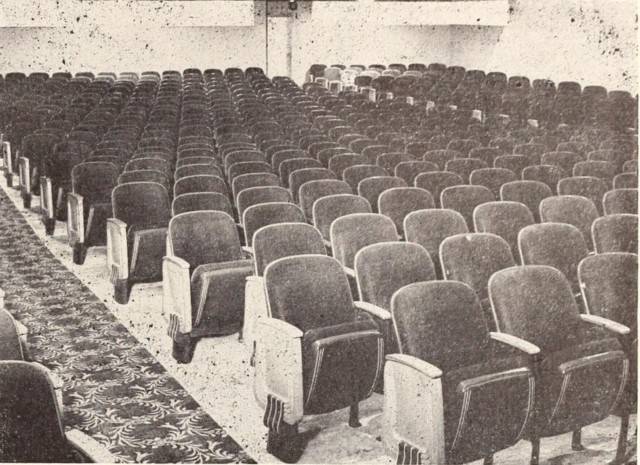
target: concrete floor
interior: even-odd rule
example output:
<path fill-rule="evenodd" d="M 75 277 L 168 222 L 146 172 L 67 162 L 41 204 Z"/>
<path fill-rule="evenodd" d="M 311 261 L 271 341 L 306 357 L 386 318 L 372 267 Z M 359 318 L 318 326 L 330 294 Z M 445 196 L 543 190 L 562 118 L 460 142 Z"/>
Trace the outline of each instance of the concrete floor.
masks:
<path fill-rule="evenodd" d="M 237 335 L 201 340 L 197 346 L 192 364 L 178 365 L 171 356 L 171 340 L 166 334 L 167 323 L 162 316 L 162 283 L 138 285 L 133 287 L 130 302 L 126 305 L 118 305 L 112 298 L 113 289 L 109 281 L 105 247 L 90 248 L 83 266 L 73 264 L 72 251 L 68 244 L 65 223 L 58 223 L 53 237 L 46 237 L 39 213 L 39 197 L 34 197 L 31 211 L 24 210 L 18 190 L 7 187 L 3 176 L 0 185 L 23 213 L 30 225 L 55 256 L 104 302 L 113 313 L 202 406 L 217 423 L 224 428 L 258 463 L 278 463 L 277 459 L 266 452 L 266 430 L 262 422 L 263 412 L 254 400 L 252 385 L 252 370 L 249 364 L 249 348 L 237 340 Z M 301 425 L 301 430 L 310 432 L 311 438 L 299 463 L 338 463 L 395 464 L 395 457 L 389 457 L 380 442 L 383 398 L 376 394 L 360 405 L 362 427 L 355 429 L 347 426 L 348 410 L 306 418 Z M 583 429 L 584 452 L 573 452 L 570 448 L 570 434 L 543 439 L 540 464 L 604 464 L 614 459 L 620 419 L 612 417 Z M 530 443 L 521 441 L 516 445 L 497 454 L 494 461 L 496 465 L 527 464 L 530 453 Z M 631 420 L 630 437 L 636 430 L 636 415 Z"/>

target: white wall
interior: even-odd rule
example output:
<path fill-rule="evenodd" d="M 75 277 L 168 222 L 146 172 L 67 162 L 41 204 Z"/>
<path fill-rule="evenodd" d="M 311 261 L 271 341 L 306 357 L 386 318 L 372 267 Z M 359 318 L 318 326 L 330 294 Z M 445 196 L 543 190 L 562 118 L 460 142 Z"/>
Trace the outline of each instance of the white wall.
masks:
<path fill-rule="evenodd" d="M 311 15 L 293 21 L 291 28 L 279 27 L 271 31 L 270 42 L 278 52 L 270 54 L 272 75 L 287 70 L 285 42 L 291 41 L 291 72 L 294 79 L 301 80 L 310 63 L 340 63 L 441 62 L 475 68 L 560 80 L 576 80 L 584 84 L 598 84 L 637 92 L 637 36 L 635 0 L 510 0 L 510 13 L 506 1 L 486 3 L 494 5 L 482 14 L 470 6 L 478 2 L 430 2 L 431 6 L 412 2 L 373 4 L 371 0 L 353 2 L 315 2 Z M 132 0 L 93 1 L 65 0 L 55 3 L 51 0 L 0 0 L 0 24 L 18 27 L 0 27 L 0 71 L 102 70 L 182 69 L 188 67 L 266 66 L 265 35 L 262 1 L 251 2 L 161 1 L 136 2 Z M 427 12 L 450 8 L 456 16 L 455 25 L 408 25 L 425 20 L 442 24 L 443 16 Z M 405 10 L 394 18 L 389 12 Z"/>

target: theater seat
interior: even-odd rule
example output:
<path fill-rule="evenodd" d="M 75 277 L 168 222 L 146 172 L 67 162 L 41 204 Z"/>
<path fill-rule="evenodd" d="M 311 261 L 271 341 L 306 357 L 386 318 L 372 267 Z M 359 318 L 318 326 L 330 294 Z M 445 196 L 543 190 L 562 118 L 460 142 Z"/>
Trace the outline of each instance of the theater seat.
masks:
<path fill-rule="evenodd" d="M 563 195 L 549 197 L 542 200 L 539 207 L 541 222 L 562 223 L 570 224 L 579 229 L 590 251 L 594 250 L 591 235 L 591 228 L 593 223 L 599 216 L 597 209 L 593 201 L 585 197 L 574 195 Z"/>
<path fill-rule="evenodd" d="M 163 312 L 169 323 L 168 334 L 173 338 L 173 356 L 180 363 L 190 363 L 196 343 L 199 337 L 230 334 L 240 331 L 243 324 L 245 279 L 253 272 L 252 261 L 244 259 L 235 223 L 229 215 L 215 211 L 196 211 L 177 215 L 171 219 L 167 233 L 167 254 L 163 261 Z"/>
<path fill-rule="evenodd" d="M 511 250 L 506 241 L 497 235 L 486 233 L 471 233 L 455 235 L 444 239 L 440 245 L 439 255 L 445 280 L 459 281 L 465 284 L 475 291 L 480 302 L 489 328 L 493 330 L 493 318 L 487 288 L 489 279 L 495 272 L 515 265 Z"/>
<path fill-rule="evenodd" d="M 73 261 L 77 264 L 83 264 L 86 257 L 87 247 L 106 245 L 106 223 L 112 212 L 111 199 L 111 192 L 118 183 L 118 167 L 112 163 L 100 162 L 89 162 L 76 165 L 71 172 L 72 192 L 67 195 L 67 230 L 70 244 L 73 249 Z"/>
<path fill-rule="evenodd" d="M 436 276 L 432 260 L 425 248 L 415 243 L 399 242 L 384 242 L 366 246 L 358 251 L 355 258 L 354 266 L 358 287 L 360 301 L 355 303 L 358 307 L 369 314 L 379 327 L 384 339 L 386 354 L 397 353 L 398 349 L 397 341 L 391 318 L 391 302 L 393 294 L 404 286 L 418 282 L 435 280 Z"/>
<path fill-rule="evenodd" d="M 466 463 L 485 457 L 485 463 L 491 463 L 493 454 L 516 443 L 533 418 L 533 396 L 537 389 L 532 371 L 527 362 L 539 353 L 538 347 L 518 338 L 489 332 L 474 290 L 459 282 L 430 281 L 408 285 L 396 292 L 392 300 L 392 314 L 401 353 L 387 356 L 384 375 L 385 395 L 383 439 L 389 451 L 397 456 L 397 464 L 423 464 Z"/>
<path fill-rule="evenodd" d="M 142 182 L 121 184 L 112 190 L 112 203 L 113 217 L 107 220 L 107 264 L 111 274 L 111 281 L 115 289 L 115 301 L 121 304 L 127 304 L 132 286 L 136 283 L 158 281 L 162 279 L 162 259 L 164 255 L 166 229 L 171 215 L 168 195 L 164 186 L 156 183 Z"/>
<path fill-rule="evenodd" d="M 322 197 L 314 202 L 312 211 L 313 223 L 322 235 L 326 247 L 331 249 L 330 236 L 330 227 L 333 221 L 338 218 L 353 213 L 372 213 L 371 206 L 367 200 L 357 195 L 349 194 L 335 194 Z"/>
<path fill-rule="evenodd" d="M 347 278 L 339 262 L 332 258 L 319 255 L 303 255 L 278 259 L 267 266 L 265 273 L 265 286 L 271 317 L 258 322 L 254 391 L 259 404 L 265 408 L 264 423 L 268 428 L 267 451 L 285 462 L 296 462 L 302 453 L 303 445 L 298 430 L 298 425 L 305 415 L 326 413 L 350 406 L 349 424 L 353 427 L 359 426 L 357 405 L 372 394 L 382 369 L 384 347 L 381 335 L 375 323 L 369 319 L 360 317 L 353 303 Z"/>
<path fill-rule="evenodd" d="M 611 324 L 611 329 L 615 332 L 629 360 L 629 375 L 625 391 L 614 412 L 621 417 L 621 426 L 615 463 L 622 463 L 627 444 L 627 437 L 629 422 L 629 415 L 637 412 L 637 307 L 638 259 L 636 254 L 626 253 L 607 253 L 585 258 L 579 265 L 578 274 L 586 311 L 590 318 L 596 319 L 602 317 L 625 326 L 631 330 L 625 335 L 625 329 Z"/>
<path fill-rule="evenodd" d="M 260 228 L 253 236 L 252 247 L 254 257 L 255 273 L 246 278 L 245 295 L 245 315 L 243 331 L 243 338 L 248 347 L 253 347 L 253 354 L 255 355 L 256 326 L 259 319 L 268 317 L 269 313 L 264 288 L 264 271 L 269 264 L 277 259 L 290 256 L 311 254 L 318 255 L 326 255 L 326 249 L 319 231 L 312 226 L 304 223 L 304 218 L 300 210 L 301 222 L 280 222 L 276 224 L 270 224 Z"/>
<path fill-rule="evenodd" d="M 62 415 L 52 382 L 46 369 L 40 365 L 22 361 L 1 361 L 0 366 L 0 416 L 3 420 L 3 426 L 0 432 L 0 459 L 4 462 L 85 463 L 115 463 L 116 459 L 106 449 L 93 439 L 77 430 L 65 431 Z"/>
<path fill-rule="evenodd" d="M 510 268 L 494 273 L 489 282 L 489 292 L 498 331 L 524 339 L 540 347 L 541 357 L 536 378 L 536 422 L 525 432 L 524 437 L 532 441 L 532 463 L 538 463 L 541 437 L 554 436 L 573 431 L 572 447 L 576 449 L 580 447 L 580 428 L 602 420 L 608 416 L 617 403 L 627 378 L 629 361 L 616 337 L 616 329 L 628 333 L 630 329 L 605 318 L 596 319 L 580 314 L 569 281 L 560 271 L 548 266 L 530 265 Z"/>

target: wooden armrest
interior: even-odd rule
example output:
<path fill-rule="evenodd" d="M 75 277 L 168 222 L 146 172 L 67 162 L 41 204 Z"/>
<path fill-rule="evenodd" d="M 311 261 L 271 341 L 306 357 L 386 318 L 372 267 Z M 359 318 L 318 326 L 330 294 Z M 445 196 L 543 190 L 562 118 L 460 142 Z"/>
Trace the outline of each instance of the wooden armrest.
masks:
<path fill-rule="evenodd" d="M 3 309 L 4 307 L 4 303 L 5 293 L 1 288 L 0 291 L 0 309 Z"/>
<path fill-rule="evenodd" d="M 191 282 L 190 281 L 190 264 L 184 260 L 176 256 L 165 256 L 163 260 L 163 315 L 169 322 L 172 317 L 177 318 L 177 330 L 182 333 L 187 333 L 191 332 L 193 322 L 192 321 Z"/>
<path fill-rule="evenodd" d="M 425 361 L 409 355 L 403 354 L 387 354 L 386 359 L 387 363 L 391 362 L 407 366 L 432 379 L 439 379 L 443 374 L 441 370 L 435 366 Z"/>
<path fill-rule="evenodd" d="M 127 225 L 122 221 L 115 218 L 109 218 L 107 221 L 107 265 L 112 275 L 112 279 L 124 279 L 128 278 L 129 271 L 127 239 Z"/>
<path fill-rule="evenodd" d="M 67 441 L 75 448 L 85 455 L 89 457 L 97 463 L 116 463 L 116 458 L 103 446 L 94 439 L 87 435 L 76 429 L 73 429 L 65 433 Z"/>
<path fill-rule="evenodd" d="M 344 272 L 346 273 L 348 277 L 355 279 L 356 279 L 356 277 L 355 270 L 351 268 L 345 267 L 343 267 Z"/>
<path fill-rule="evenodd" d="M 302 354 L 301 339 L 303 334 L 301 330 L 282 320 L 270 318 L 261 318 L 256 325 L 256 347 L 254 381 L 254 389 L 255 397 L 262 406 L 266 405 L 268 394 L 275 395 L 285 403 L 284 420 L 291 425 L 301 421 L 303 414 L 303 397 Z"/>
<path fill-rule="evenodd" d="M 588 323 L 601 327 L 618 335 L 626 335 L 630 334 L 630 328 L 624 325 L 608 319 L 603 317 L 598 316 L 589 314 L 581 314 L 580 317 L 582 321 Z"/>
<path fill-rule="evenodd" d="M 391 313 L 387 310 L 373 304 L 361 301 L 355 301 L 354 305 L 356 309 L 364 311 L 379 319 L 384 320 L 391 320 Z"/>
<path fill-rule="evenodd" d="M 512 335 L 504 333 L 494 332 L 490 332 L 490 337 L 494 340 L 510 346 L 524 352 L 529 355 L 538 355 L 541 351 L 539 347 L 527 341 Z"/>

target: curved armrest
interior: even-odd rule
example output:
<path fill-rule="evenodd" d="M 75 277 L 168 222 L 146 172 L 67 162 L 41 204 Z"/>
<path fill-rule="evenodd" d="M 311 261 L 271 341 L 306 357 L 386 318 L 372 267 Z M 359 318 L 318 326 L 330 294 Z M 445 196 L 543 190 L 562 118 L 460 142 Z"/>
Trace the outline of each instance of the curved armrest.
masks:
<path fill-rule="evenodd" d="M 538 355 L 541 351 L 539 347 L 525 340 L 509 334 L 496 332 L 490 332 L 491 339 L 497 341 L 524 352 L 529 355 Z"/>
<path fill-rule="evenodd" d="M 361 301 L 355 301 L 354 305 L 356 309 L 364 311 L 373 316 L 379 319 L 384 320 L 391 320 L 391 313 L 387 310 L 373 304 Z"/>
<path fill-rule="evenodd" d="M 384 384 L 385 388 L 383 438 L 390 455 L 397 455 L 399 451 L 410 451 L 411 455 L 418 455 L 420 461 L 411 463 L 445 463 L 444 412 L 441 377 L 443 373 L 438 368 L 424 361 L 405 354 L 387 355 L 384 373 Z"/>
<path fill-rule="evenodd" d="M 626 335 L 630 334 L 630 328 L 624 325 L 608 319 L 603 317 L 598 316 L 589 314 L 581 314 L 580 317 L 582 321 L 588 323 L 601 327 L 618 335 Z"/>
<path fill-rule="evenodd" d="M 122 221 L 115 218 L 109 218 L 107 221 L 107 264 L 111 274 L 112 281 L 118 279 L 124 279 L 128 278 L 129 272 L 127 237 L 127 225 Z"/>
<path fill-rule="evenodd" d="M 431 379 L 439 379 L 443 374 L 441 370 L 435 366 L 425 361 L 406 354 L 387 354 L 386 359 L 387 363 L 397 363 L 408 367 Z"/>
<path fill-rule="evenodd" d="M 70 244 L 73 246 L 77 243 L 83 243 L 85 234 L 84 231 L 84 211 L 83 198 L 81 195 L 74 193 L 67 193 L 67 209 L 68 213 L 67 230 Z"/>
<path fill-rule="evenodd" d="M 254 381 L 254 393 L 256 398 L 261 405 L 266 406 L 268 395 L 275 396 L 284 403 L 284 421 L 289 424 L 294 424 L 300 421 L 303 415 L 303 382 L 302 349 L 301 339 L 303 335 L 302 331 L 296 327 L 282 320 L 271 318 L 261 318 L 256 325 L 256 347 Z"/>
<path fill-rule="evenodd" d="M 116 463 L 116 458 L 103 446 L 94 439 L 87 435 L 76 429 L 74 429 L 65 433 L 66 438 L 69 443 L 83 454 L 89 457 L 97 463 Z"/>
<path fill-rule="evenodd" d="M 182 333 L 190 333 L 192 326 L 192 310 L 191 295 L 190 272 L 190 264 L 184 260 L 176 256 L 165 256 L 163 260 L 163 313 L 166 319 L 170 321 L 173 318 L 177 319 L 177 324 L 170 325 L 171 328 Z M 176 337 L 175 333 L 169 336 Z"/>
<path fill-rule="evenodd" d="M 253 258 L 253 248 L 249 246 L 242 246 L 241 248 L 244 253 L 246 258 Z"/>
<path fill-rule="evenodd" d="M 332 250 L 332 245 L 330 241 L 325 239 L 323 239 L 323 242 L 325 246 L 328 250 Z"/>
<path fill-rule="evenodd" d="M 0 291 L 0 309 L 3 309 L 4 307 L 4 303 L 5 293 L 1 288 Z"/>

